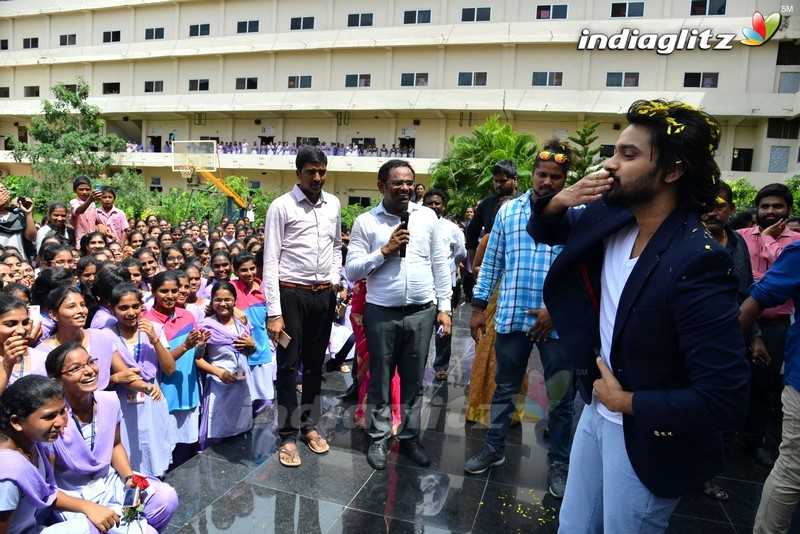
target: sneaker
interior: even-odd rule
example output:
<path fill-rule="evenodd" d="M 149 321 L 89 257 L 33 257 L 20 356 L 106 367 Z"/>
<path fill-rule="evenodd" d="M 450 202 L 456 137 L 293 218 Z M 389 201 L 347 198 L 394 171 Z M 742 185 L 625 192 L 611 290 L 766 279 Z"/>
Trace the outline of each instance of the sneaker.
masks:
<path fill-rule="evenodd" d="M 466 462 L 464 469 L 467 473 L 474 474 L 479 474 L 488 470 L 489 468 L 502 465 L 505 461 L 505 457 L 501 454 L 495 451 L 495 449 L 486 444 L 481 452 Z"/>
<path fill-rule="evenodd" d="M 568 464 L 563 462 L 555 461 L 550 466 L 548 472 L 548 489 L 550 494 L 554 497 L 559 499 L 563 498 L 566 486 L 568 471 Z"/>

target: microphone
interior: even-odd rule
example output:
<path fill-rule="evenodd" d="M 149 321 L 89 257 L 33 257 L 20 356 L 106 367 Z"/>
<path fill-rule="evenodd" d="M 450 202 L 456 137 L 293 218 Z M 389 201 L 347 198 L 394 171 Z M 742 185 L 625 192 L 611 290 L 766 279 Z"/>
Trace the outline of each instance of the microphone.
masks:
<path fill-rule="evenodd" d="M 401 226 L 408 230 L 409 215 L 409 211 L 404 211 L 400 216 Z M 405 259 L 406 255 L 406 245 L 403 245 L 400 249 L 400 257 Z"/>

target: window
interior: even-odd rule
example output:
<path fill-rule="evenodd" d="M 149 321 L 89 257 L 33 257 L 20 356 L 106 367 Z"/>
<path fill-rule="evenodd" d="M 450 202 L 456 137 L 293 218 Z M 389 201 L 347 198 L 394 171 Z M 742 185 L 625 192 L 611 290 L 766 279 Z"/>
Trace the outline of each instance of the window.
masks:
<path fill-rule="evenodd" d="M 540 20 L 559 19 L 567 19 L 567 4 L 555 4 L 547 5 L 537 5 L 536 12 L 536 19 Z"/>
<path fill-rule="evenodd" d="M 733 171 L 751 171 L 752 166 L 753 152 L 754 152 L 752 148 L 734 148 L 731 169 Z"/>
<path fill-rule="evenodd" d="M 117 42 L 121 42 L 121 31 L 117 30 L 115 31 L 107 31 L 103 32 L 103 43 Z"/>
<path fill-rule="evenodd" d="M 363 208 L 371 207 L 372 203 L 372 197 L 352 196 L 348 196 L 348 205 L 357 205 Z"/>
<path fill-rule="evenodd" d="M 77 92 L 77 84 L 64 84 L 64 88 L 74 94 L 78 93 Z"/>
<path fill-rule="evenodd" d="M 242 77 L 240 78 L 236 78 L 235 86 L 236 90 L 256 90 L 258 85 L 258 77 Z"/>
<path fill-rule="evenodd" d="M 208 36 L 210 33 L 210 24 L 195 24 L 189 26 L 189 37 L 198 36 Z"/>
<path fill-rule="evenodd" d="M 290 30 L 309 30 L 314 29 L 314 17 L 293 17 L 290 21 Z"/>
<path fill-rule="evenodd" d="M 0 39 L 0 50 L 8 50 L 9 48 L 9 44 L 8 39 Z"/>
<path fill-rule="evenodd" d="M 491 17 L 491 7 L 478 7 L 476 8 L 463 8 L 462 13 L 461 22 L 479 22 L 490 21 Z"/>
<path fill-rule="evenodd" d="M 431 22 L 431 10 L 411 10 L 404 12 L 404 24 L 426 24 Z"/>
<path fill-rule="evenodd" d="M 770 157 L 768 167 L 768 172 L 780 173 L 784 173 L 788 171 L 788 167 L 790 156 L 790 146 L 770 146 Z"/>
<path fill-rule="evenodd" d="M 778 93 L 796 93 L 800 88 L 800 72 L 781 72 L 780 75 L 778 89 Z"/>
<path fill-rule="evenodd" d="M 109 82 L 107 83 L 103 83 L 102 88 L 102 93 L 105 95 L 116 94 L 120 94 L 120 82 Z"/>
<path fill-rule="evenodd" d="M 39 86 L 24 86 L 24 97 L 39 97 L 40 93 Z"/>
<path fill-rule="evenodd" d="M 10 88 L 8 87 L 0 87 L 0 98 L 10 98 Z"/>
<path fill-rule="evenodd" d="M 459 72 L 458 77 L 458 86 L 487 86 L 487 72 Z"/>
<path fill-rule="evenodd" d="M 639 72 L 607 72 L 606 85 L 608 87 L 639 87 Z"/>
<path fill-rule="evenodd" d="M 690 15 L 694 16 L 717 15 L 725 15 L 726 9 L 726 0 L 691 0 Z"/>
<path fill-rule="evenodd" d="M 312 78 L 310 75 L 305 75 L 301 76 L 288 76 L 288 89 L 307 88 L 311 88 Z"/>
<path fill-rule="evenodd" d="M 24 38 L 23 41 L 23 49 L 35 49 L 39 47 L 38 38 L 34 37 L 35 38 Z"/>
<path fill-rule="evenodd" d="M 615 145 L 611 144 L 601 144 L 600 149 L 599 156 L 603 158 L 612 158 L 615 154 Z"/>
<path fill-rule="evenodd" d="M 401 86 L 412 86 L 423 87 L 428 85 L 428 73 L 427 72 L 423 73 L 401 73 Z"/>
<path fill-rule="evenodd" d="M 552 72 L 543 71 L 539 72 L 533 72 L 532 79 L 532 86 L 562 86 L 563 78 L 563 72 Z"/>
<path fill-rule="evenodd" d="M 189 79 L 189 91 L 209 91 L 209 79 Z"/>
<path fill-rule="evenodd" d="M 164 27 L 156 27 L 154 28 L 149 28 L 145 29 L 145 40 L 151 40 L 164 39 Z"/>
<path fill-rule="evenodd" d="M 163 81 L 144 81 L 144 93 L 158 93 L 163 92 Z"/>
<path fill-rule="evenodd" d="M 76 45 L 76 34 L 65 34 L 60 36 L 60 46 L 72 46 Z"/>
<path fill-rule="evenodd" d="M 684 81 L 683 86 L 689 88 L 689 87 L 700 88 L 714 88 L 718 87 L 718 81 L 719 73 L 709 72 L 687 72 L 684 76 Z"/>
<path fill-rule="evenodd" d="M 613 2 L 611 5 L 611 18 L 621 17 L 624 18 L 639 17 L 643 17 L 644 13 L 644 2 Z"/>
<path fill-rule="evenodd" d="M 345 87 L 370 87 L 371 81 L 371 74 L 347 74 L 345 81 Z"/>
<path fill-rule="evenodd" d="M 359 14 L 348 14 L 348 27 L 373 26 L 373 13 L 363 13 Z"/>
<path fill-rule="evenodd" d="M 261 189 L 261 185 L 260 181 L 249 181 L 249 185 L 248 188 L 251 189 Z"/>
<path fill-rule="evenodd" d="M 239 21 L 237 24 L 237 33 L 241 34 L 246 33 L 259 33 L 259 20 L 251 20 L 249 21 Z"/>
<path fill-rule="evenodd" d="M 797 139 L 800 132 L 800 119 L 785 120 L 780 118 L 772 118 L 768 120 L 767 138 L 786 139 Z"/>
<path fill-rule="evenodd" d="M 780 41 L 778 44 L 778 52 L 776 60 L 776 65 L 800 65 L 800 45 L 795 44 L 794 41 Z"/>

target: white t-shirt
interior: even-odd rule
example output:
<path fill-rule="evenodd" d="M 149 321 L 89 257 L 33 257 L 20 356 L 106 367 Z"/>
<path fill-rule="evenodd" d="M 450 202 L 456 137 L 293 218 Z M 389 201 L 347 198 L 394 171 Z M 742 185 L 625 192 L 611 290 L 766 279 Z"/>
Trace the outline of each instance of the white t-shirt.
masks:
<path fill-rule="evenodd" d="M 637 236 L 639 232 L 638 224 L 633 223 L 604 240 L 604 256 L 601 279 L 600 320 L 601 354 L 609 369 L 613 369 L 610 358 L 615 322 L 620 298 L 627 281 L 638 259 L 630 257 Z M 622 413 L 609 411 L 602 403 L 597 403 L 597 412 L 609 421 L 622 425 Z"/>

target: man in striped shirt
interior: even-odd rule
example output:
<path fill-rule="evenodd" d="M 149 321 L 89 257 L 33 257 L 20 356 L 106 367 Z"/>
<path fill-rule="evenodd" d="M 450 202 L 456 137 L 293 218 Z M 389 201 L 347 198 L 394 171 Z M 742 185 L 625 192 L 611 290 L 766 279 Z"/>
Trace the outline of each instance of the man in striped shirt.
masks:
<path fill-rule="evenodd" d="M 500 283 L 495 325 L 497 333 L 495 351 L 497 360 L 496 385 L 490 412 L 490 425 L 483 450 L 465 464 L 465 471 L 476 474 L 504 463 L 504 441 L 510 425 L 514 398 L 527 371 L 529 357 L 535 343 L 542 362 L 548 395 L 549 428 L 551 444 L 548 454 L 548 488 L 553 497 L 562 497 L 565 489 L 570 448 L 574 393 L 571 362 L 561 345 L 543 301 L 542 289 L 547 272 L 562 246 L 552 247 L 534 242 L 526 230 L 533 202 L 540 196 L 557 193 L 564 187 L 573 153 L 566 143 L 555 139 L 547 142 L 535 160 L 532 175 L 532 188 L 520 197 L 507 202 L 497 213 L 472 298 L 471 334 L 477 342 L 486 329 L 485 309 L 496 286 Z"/>

